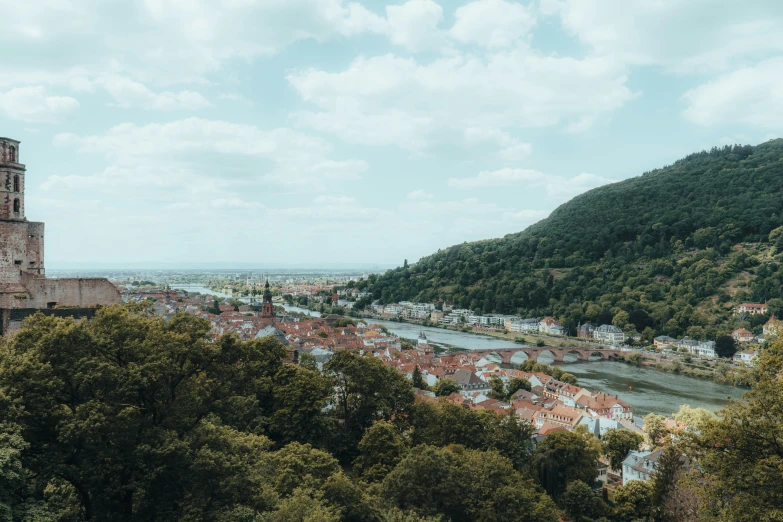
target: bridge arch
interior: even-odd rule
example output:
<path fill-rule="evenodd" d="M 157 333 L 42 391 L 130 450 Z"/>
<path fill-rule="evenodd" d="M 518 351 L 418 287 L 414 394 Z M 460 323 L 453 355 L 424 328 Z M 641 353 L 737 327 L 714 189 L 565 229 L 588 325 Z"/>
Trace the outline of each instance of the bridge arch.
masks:
<path fill-rule="evenodd" d="M 573 350 L 565 350 L 562 358 L 563 362 L 574 362 L 578 361 L 585 360 L 583 353 L 581 351 L 572 349 Z"/>
<path fill-rule="evenodd" d="M 520 350 L 511 355 L 509 360 L 510 364 L 516 367 L 524 362 L 530 358 L 526 351 Z"/>
<path fill-rule="evenodd" d="M 557 355 L 552 350 L 548 349 L 541 349 L 536 356 L 536 362 L 541 362 L 549 364 L 558 360 Z M 542 356 L 544 360 L 542 362 Z"/>
<path fill-rule="evenodd" d="M 585 360 L 590 361 L 595 361 L 604 360 L 607 358 L 606 354 L 600 351 L 591 351 L 587 356 Z"/>

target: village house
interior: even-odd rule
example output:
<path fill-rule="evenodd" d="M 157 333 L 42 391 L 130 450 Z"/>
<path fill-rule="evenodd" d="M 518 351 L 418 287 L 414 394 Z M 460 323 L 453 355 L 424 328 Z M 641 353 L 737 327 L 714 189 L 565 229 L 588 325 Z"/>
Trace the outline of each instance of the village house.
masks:
<path fill-rule="evenodd" d="M 762 304 L 748 303 L 743 303 L 735 306 L 734 309 L 734 313 L 738 315 L 743 314 L 753 315 L 760 314 L 762 315 L 767 313 L 768 308 L 766 303 Z"/>
<path fill-rule="evenodd" d="M 765 338 L 770 338 L 775 337 L 779 335 L 783 326 L 783 321 L 778 320 L 775 315 L 772 315 L 768 321 L 763 326 L 763 334 Z"/>
<path fill-rule="evenodd" d="M 578 397 L 576 401 L 576 406 L 587 411 L 592 417 L 604 417 L 616 420 L 629 419 L 633 419 L 633 411 L 632 407 L 617 397 L 601 393 L 593 395 L 585 394 Z"/>
<path fill-rule="evenodd" d="M 547 316 L 540 320 L 538 324 L 538 330 L 539 332 L 551 335 L 565 335 L 565 328 L 563 328 L 557 320 L 550 316 Z"/>
<path fill-rule="evenodd" d="M 741 328 L 736 330 L 732 333 L 732 337 L 734 338 L 736 342 L 741 343 L 748 343 L 753 342 L 753 334 L 749 331 L 745 329 Z"/>
<path fill-rule="evenodd" d="M 593 338 L 602 343 L 615 346 L 622 345 L 625 340 L 625 335 L 621 329 L 613 325 L 604 324 L 593 331 Z"/>
<path fill-rule="evenodd" d="M 735 353 L 733 360 L 736 363 L 742 363 L 748 366 L 751 366 L 755 364 L 755 361 L 758 355 L 756 350 L 743 350 Z"/>
<path fill-rule="evenodd" d="M 577 409 L 563 405 L 557 405 L 550 409 L 538 411 L 534 416 L 534 426 L 539 429 L 546 423 L 565 428 L 569 430 L 573 429 L 577 426 L 584 415 L 584 413 Z"/>
<path fill-rule="evenodd" d="M 577 337 L 582 338 L 586 338 L 590 339 L 594 337 L 594 332 L 596 328 L 592 323 L 586 322 L 588 323 L 580 324 L 577 328 Z"/>
<path fill-rule="evenodd" d="M 647 481 L 655 473 L 658 461 L 664 450 L 660 449 L 649 452 L 630 451 L 623 463 L 622 467 L 623 473 L 623 486 L 632 480 L 638 480 Z"/>
<path fill-rule="evenodd" d="M 667 347 L 674 347 L 677 340 L 669 336 L 661 335 L 662 336 L 655 337 L 653 343 L 656 349 L 662 350 Z"/>

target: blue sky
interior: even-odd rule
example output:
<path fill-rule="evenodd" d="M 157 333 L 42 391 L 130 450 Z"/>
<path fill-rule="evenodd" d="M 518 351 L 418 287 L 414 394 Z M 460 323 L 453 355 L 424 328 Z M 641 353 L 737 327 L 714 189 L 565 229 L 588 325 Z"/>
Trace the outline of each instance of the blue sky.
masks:
<path fill-rule="evenodd" d="M 477 0 L 473 1 L 209 0 L 0 0 L 7 28 L 0 37 L 6 51 L 0 67 L 0 134 L 21 140 L 21 158 L 27 166 L 26 209 L 28 219 L 47 222 L 47 266 L 242 262 L 267 266 L 400 264 L 456 243 L 500 236 L 526 228 L 578 193 L 667 164 L 691 152 L 728 143 L 758 143 L 779 136 L 783 114 L 783 2 L 716 0 Z"/>

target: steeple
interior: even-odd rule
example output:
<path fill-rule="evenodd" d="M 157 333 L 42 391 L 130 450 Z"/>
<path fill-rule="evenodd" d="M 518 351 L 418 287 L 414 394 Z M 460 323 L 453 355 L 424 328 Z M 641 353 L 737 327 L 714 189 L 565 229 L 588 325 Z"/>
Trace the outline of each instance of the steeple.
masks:
<path fill-rule="evenodd" d="M 272 295 L 268 278 L 267 278 L 264 289 L 263 298 L 262 314 L 261 315 L 262 318 L 274 318 L 274 312 L 272 300 Z"/>

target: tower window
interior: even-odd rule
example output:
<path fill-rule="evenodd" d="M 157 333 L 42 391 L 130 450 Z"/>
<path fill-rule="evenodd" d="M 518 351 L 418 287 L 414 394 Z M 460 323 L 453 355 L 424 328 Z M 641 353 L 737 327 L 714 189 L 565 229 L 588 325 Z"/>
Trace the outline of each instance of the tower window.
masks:
<path fill-rule="evenodd" d="M 9 158 L 9 162 L 14 163 L 16 162 L 16 150 L 14 146 L 10 146 L 8 154 Z"/>
<path fill-rule="evenodd" d="M 20 179 L 18 175 L 16 175 L 15 174 L 13 183 L 14 187 L 14 192 L 20 192 Z"/>
<path fill-rule="evenodd" d="M 14 198 L 13 209 L 14 213 L 17 213 L 17 215 L 20 211 L 20 201 L 17 197 L 15 200 Z"/>

